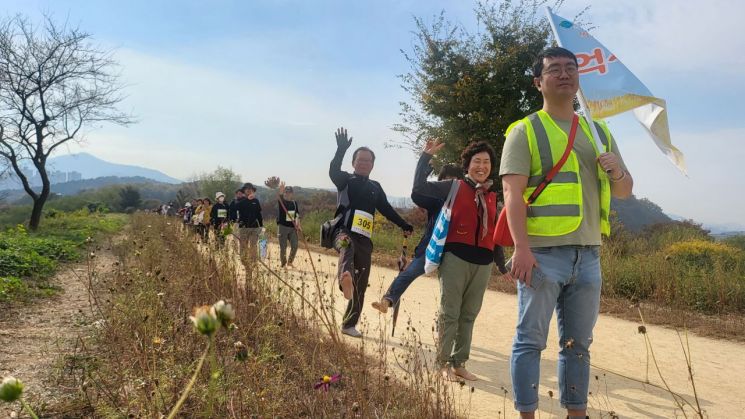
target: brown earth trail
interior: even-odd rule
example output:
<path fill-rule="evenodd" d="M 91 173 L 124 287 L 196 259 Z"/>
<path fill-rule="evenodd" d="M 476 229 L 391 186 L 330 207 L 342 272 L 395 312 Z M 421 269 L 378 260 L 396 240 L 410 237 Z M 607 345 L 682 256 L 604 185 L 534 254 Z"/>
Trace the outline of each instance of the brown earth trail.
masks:
<path fill-rule="evenodd" d="M 669 393 L 655 386 L 664 386 L 652 362 L 648 364 L 644 338 L 638 331 L 639 323 L 601 315 L 596 326 L 592 354 L 590 413 L 591 418 L 611 418 L 613 413 L 622 418 L 662 418 L 683 417 Z M 485 295 L 482 310 L 476 321 L 470 360 L 466 366 L 481 379 L 462 387 L 453 383 L 455 398 L 458 402 L 458 411 L 471 418 L 517 417 L 512 405 L 509 361 L 517 311 L 516 296 L 488 290 Z M 713 339 L 688 334 L 695 383 L 701 407 L 708 418 L 731 418 L 744 417 L 745 399 L 741 392 L 745 385 L 745 344 Z M 415 281 L 403 296 L 396 337 L 390 338 L 391 315 L 380 315 L 369 304 L 380 297 L 398 271 L 373 265 L 360 326 L 368 347 L 378 345 L 383 335 L 388 349 L 401 346 L 407 324 L 419 331 L 426 350 L 434 346 L 433 325 L 439 302 L 439 286 L 436 277 L 422 277 Z M 670 388 L 695 404 L 681 342 L 675 330 L 647 324 L 646 329 L 653 346 L 660 370 Z M 554 318 L 541 367 L 540 408 L 541 417 L 566 417 L 559 404 L 556 372 L 558 340 Z M 325 254 L 313 252 L 315 267 L 331 279 L 336 271 L 336 256 L 330 252 Z M 288 271 L 287 277 L 303 276 L 305 283 L 312 280 L 309 274 L 297 275 L 301 271 L 309 272 L 307 253 L 303 249 L 298 253 L 297 269 Z M 335 306 L 339 314 L 347 305 L 332 280 L 325 284 L 327 291 L 336 293 Z M 402 371 L 389 351 L 388 359 L 390 368 L 402 375 Z M 359 340 L 345 337 L 349 343 L 360 344 Z M 696 417 L 689 407 L 685 412 L 690 417 Z M 651 385 L 642 383 L 648 374 Z M 276 254 L 276 248 L 271 248 L 270 253 Z"/>
<path fill-rule="evenodd" d="M 53 405 L 62 407 L 77 394 L 77 388 L 67 385 L 65 372 L 77 362 L 75 357 L 78 337 L 88 335 L 96 325 L 96 316 L 92 311 L 86 284 L 89 278 L 88 262 L 62 265 L 49 283 L 61 289 L 55 296 L 25 303 L 19 302 L 13 303 L 0 314 L 0 377 L 11 375 L 22 381 L 25 387 L 24 397 L 33 406 Z M 91 263 L 99 277 L 111 272 L 115 259 L 110 250 L 103 249 L 97 252 Z M 20 415 L 20 404 L 0 403 L 0 419 Z M 61 416 L 65 412 L 55 412 Z"/>

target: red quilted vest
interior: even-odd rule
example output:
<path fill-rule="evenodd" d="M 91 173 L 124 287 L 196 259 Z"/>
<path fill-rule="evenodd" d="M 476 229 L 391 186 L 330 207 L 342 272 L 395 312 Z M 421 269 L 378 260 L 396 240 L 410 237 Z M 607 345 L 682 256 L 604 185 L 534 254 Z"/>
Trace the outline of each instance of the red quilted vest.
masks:
<path fill-rule="evenodd" d="M 491 251 L 495 248 L 493 234 L 495 228 L 497 211 L 496 206 L 497 196 L 495 192 L 488 192 L 485 196 L 487 204 L 488 214 L 488 230 L 486 236 L 482 238 L 480 233 L 481 229 L 476 199 L 475 189 L 464 181 L 460 180 L 460 185 L 453 205 L 452 214 L 447 236 L 446 243 L 462 243 L 474 246 L 485 248 Z"/>

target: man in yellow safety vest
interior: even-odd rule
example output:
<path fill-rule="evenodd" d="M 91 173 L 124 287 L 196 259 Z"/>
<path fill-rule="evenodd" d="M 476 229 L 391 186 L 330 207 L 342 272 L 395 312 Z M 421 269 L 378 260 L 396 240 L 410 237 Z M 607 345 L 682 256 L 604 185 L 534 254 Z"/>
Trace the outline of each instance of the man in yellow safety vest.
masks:
<path fill-rule="evenodd" d="M 597 147 L 586 119 L 575 115 L 574 99 L 579 87 L 579 70 L 576 56 L 566 49 L 555 47 L 544 50 L 537 58 L 533 67 L 534 85 L 543 95 L 543 109 L 509 126 L 500 165 L 508 222 L 515 247 L 510 269 L 518 288 L 518 318 L 511 358 L 511 370 L 515 407 L 523 418 L 533 418 L 538 405 L 541 351 L 545 349 L 552 312 L 556 310 L 560 344 L 558 378 L 562 406 L 566 408 L 569 418 L 586 418 L 589 378 L 589 347 L 592 341 L 592 332 L 598 315 L 601 286 L 599 251 L 601 236 L 610 234 L 609 214 L 611 197 L 626 198 L 632 194 L 633 181 L 622 160 L 616 144 L 604 122 L 593 122 L 603 145 L 602 150 Z M 527 199 L 562 158 L 569 143 L 569 133 L 576 131 L 571 151 L 556 175 L 532 204 L 526 205 Z"/>

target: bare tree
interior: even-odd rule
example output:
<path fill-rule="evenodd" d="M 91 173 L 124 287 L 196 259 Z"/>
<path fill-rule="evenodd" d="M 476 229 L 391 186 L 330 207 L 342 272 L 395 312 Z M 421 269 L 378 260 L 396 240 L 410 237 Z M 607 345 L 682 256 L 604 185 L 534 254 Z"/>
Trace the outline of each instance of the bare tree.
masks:
<path fill-rule="evenodd" d="M 133 122 L 130 116 L 116 109 L 116 105 L 123 99 L 117 66 L 110 51 L 101 50 L 92 44 L 90 35 L 75 28 L 56 24 L 47 15 L 43 25 L 36 27 L 24 16 L 14 16 L 0 23 L 0 156 L 11 168 L 20 181 L 25 191 L 33 199 L 33 207 L 28 225 L 33 231 L 39 227 L 43 207 L 50 194 L 50 184 L 46 164 L 49 157 L 60 146 L 72 140 L 79 140 L 85 129 L 102 122 L 110 122 L 123 125 Z M 29 162 L 42 181 L 40 189 L 31 186 L 26 166 Z"/>

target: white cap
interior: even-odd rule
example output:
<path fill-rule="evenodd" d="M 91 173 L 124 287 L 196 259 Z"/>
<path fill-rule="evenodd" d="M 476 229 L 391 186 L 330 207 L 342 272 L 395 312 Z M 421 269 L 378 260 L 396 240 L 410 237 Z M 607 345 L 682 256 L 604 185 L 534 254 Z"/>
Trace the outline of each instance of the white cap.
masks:
<path fill-rule="evenodd" d="M 220 198 L 221 196 L 224 197 L 225 197 L 225 194 L 221 192 L 217 192 L 215 196 L 215 198 L 216 200 Z"/>

